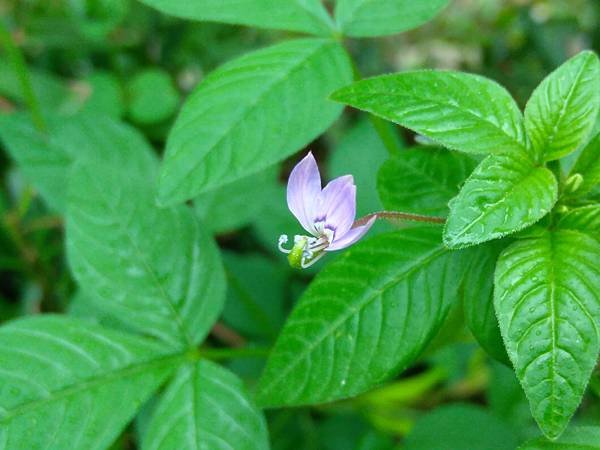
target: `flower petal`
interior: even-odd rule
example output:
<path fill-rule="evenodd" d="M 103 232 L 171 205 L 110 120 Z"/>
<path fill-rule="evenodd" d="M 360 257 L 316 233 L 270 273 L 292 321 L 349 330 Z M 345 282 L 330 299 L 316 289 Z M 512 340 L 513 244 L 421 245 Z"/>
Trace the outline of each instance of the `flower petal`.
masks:
<path fill-rule="evenodd" d="M 377 217 L 374 216 L 364 225 L 353 228 L 343 235 L 338 239 L 334 239 L 333 243 L 324 250 L 326 251 L 333 251 L 340 250 L 349 246 L 353 244 L 359 240 L 371 227 L 375 221 Z"/>
<path fill-rule="evenodd" d="M 306 231 L 315 234 L 315 231 L 312 219 L 313 215 L 314 205 L 321 191 L 321 182 L 319 170 L 316 161 L 311 152 L 294 167 L 291 173 L 288 181 L 287 194 L 287 199 L 288 207 Z"/>
<path fill-rule="evenodd" d="M 354 221 L 356 213 L 356 189 L 352 175 L 347 175 L 335 179 L 328 183 L 322 191 L 319 197 L 317 209 L 313 213 L 315 222 L 325 221 L 324 227 L 335 230 L 335 236 L 342 236 L 350 229 Z"/>

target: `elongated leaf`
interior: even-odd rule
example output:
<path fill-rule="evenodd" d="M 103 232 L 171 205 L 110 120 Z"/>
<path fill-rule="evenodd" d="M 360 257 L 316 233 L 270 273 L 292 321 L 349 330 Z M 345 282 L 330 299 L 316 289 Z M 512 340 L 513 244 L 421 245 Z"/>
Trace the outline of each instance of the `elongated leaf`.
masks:
<path fill-rule="evenodd" d="M 590 51 L 584 51 L 569 60 L 548 76 L 535 90 L 525 108 L 525 125 L 533 147 L 546 161 L 557 159 L 575 150 L 584 140 L 594 126 L 600 106 L 600 62 L 595 54 Z"/>
<path fill-rule="evenodd" d="M 448 0 L 413 1 L 409 0 L 336 0 L 335 15 L 339 27 L 345 35 L 357 37 L 379 36 L 393 34 L 414 28 L 430 20 L 448 4 Z"/>
<path fill-rule="evenodd" d="M 506 243 L 502 241 L 497 241 L 477 246 L 468 250 L 465 259 L 467 263 L 462 287 L 464 312 L 467 325 L 479 343 L 485 350 L 489 354 L 497 360 L 507 364 L 509 360 L 503 343 L 494 309 L 493 290 L 495 265 L 501 251 L 506 247 Z"/>
<path fill-rule="evenodd" d="M 269 448 L 268 438 L 265 421 L 261 413 L 250 400 L 241 380 L 225 369 L 209 361 L 201 361 L 182 368 L 167 389 L 154 410 L 142 442 L 142 450 L 168 450 L 175 449 L 198 450 L 202 449 L 219 450 L 265 450 Z"/>
<path fill-rule="evenodd" d="M 600 449 L 600 427 L 588 426 L 579 426 L 568 428 L 559 439 L 552 441 L 542 438 L 533 439 L 520 446 L 517 450 L 596 450 Z"/>
<path fill-rule="evenodd" d="M 116 318 L 146 334 L 150 334 L 174 345 L 191 345 L 198 342 L 204 337 L 222 309 L 224 294 L 224 277 L 218 253 L 212 240 L 203 232 L 187 207 L 160 209 L 155 205 L 151 181 L 132 172 L 125 177 L 108 166 L 97 165 L 79 165 L 74 169 L 69 191 L 69 207 L 67 219 L 67 250 L 73 273 L 83 288 L 103 298 L 106 310 L 110 309 Z"/>
<path fill-rule="evenodd" d="M 598 263 L 600 259 L 600 243 L 582 233 L 565 230 L 546 233 L 542 236 L 515 242 L 503 252 L 498 262 L 495 279 L 495 307 L 509 356 L 530 403 L 533 416 L 546 436 L 553 439 L 561 434 L 580 402 L 600 349 L 600 334 L 598 328 L 600 317 L 600 271 Z"/>
<path fill-rule="evenodd" d="M 584 178 L 579 188 L 570 196 L 583 196 L 591 192 L 593 188 L 600 184 L 600 133 L 597 133 L 585 147 L 570 172 L 570 175 L 579 174 Z"/>
<path fill-rule="evenodd" d="M 8 116 L 0 116 L 0 135 L 9 153 L 25 176 L 36 188 L 52 208 L 64 213 L 66 206 L 66 183 L 71 165 L 77 160 L 82 161 L 100 162 L 111 166 L 116 170 L 127 172 L 132 171 L 146 174 L 150 177 L 154 176 L 157 162 L 148 143 L 136 130 L 110 118 L 88 114 L 81 114 L 69 117 L 48 116 L 49 129 L 47 135 L 38 132 L 30 121 L 22 114 Z"/>
<path fill-rule="evenodd" d="M 491 80 L 475 75 L 460 72 L 442 71 L 414 71 L 376 77 L 360 81 L 337 91 L 331 96 L 332 99 L 372 113 L 411 129 L 449 148 L 469 153 L 526 153 L 526 141 L 522 115 L 513 99 L 505 89 Z"/>
<path fill-rule="evenodd" d="M 418 355 L 441 324 L 450 306 L 456 299 L 460 278 L 456 256 L 443 247 L 439 229 L 431 227 L 420 227 L 379 235 L 348 250 L 320 273 L 310 286 L 289 318 L 272 352 L 259 385 L 258 396 L 259 402 L 269 406 L 319 403 L 356 395 L 378 384 L 407 367 Z"/>
<path fill-rule="evenodd" d="M 231 231 L 248 224 L 257 218 L 269 204 L 275 201 L 275 192 L 278 186 L 277 177 L 279 167 L 275 166 L 258 173 L 245 177 L 216 189 L 202 194 L 194 199 L 194 209 L 196 214 L 207 228 L 216 233 Z"/>
<path fill-rule="evenodd" d="M 476 166 L 476 161 L 468 156 L 442 149 L 414 148 L 402 152 L 387 161 L 381 168 L 378 174 L 377 182 L 378 190 L 386 209 L 397 210 L 444 217 L 448 214 L 448 203 L 458 192 L 460 186 Z"/>
<path fill-rule="evenodd" d="M 600 205 L 595 204 L 573 209 L 569 211 L 561 217 L 558 223 L 558 228 L 565 229 L 575 230 L 583 232 L 599 240 L 600 240 Z"/>
<path fill-rule="evenodd" d="M 464 247 L 498 238 L 522 229 L 536 222 L 549 212 L 557 199 L 557 183 L 552 173 L 544 167 L 536 166 L 529 160 L 510 155 L 490 155 L 479 165 L 468 179 L 458 195 L 450 202 L 450 211 L 444 232 L 444 242 L 451 248 Z"/>
<path fill-rule="evenodd" d="M 253 26 L 261 28 L 267 28 L 297 31 L 320 35 L 326 35 L 331 33 L 332 21 L 320 0 L 179 0 L 141 0 L 142 2 L 159 10 L 164 13 L 187 19 L 220 22 Z"/>
<path fill-rule="evenodd" d="M 169 137 L 160 180 L 159 199 L 166 204 L 183 201 L 211 189 L 257 172 L 282 160 L 307 144 L 328 128 L 341 112 L 341 107 L 327 100 L 327 96 L 334 90 L 350 82 L 352 73 L 348 59 L 341 46 L 334 41 L 318 39 L 304 39 L 285 42 L 244 56 L 225 65 L 207 77 L 186 102 Z"/>
<path fill-rule="evenodd" d="M 164 347 L 148 340 L 104 329 L 89 323 L 58 316 L 43 316 L 19 320 L 0 328 L 0 386 L 0 450 L 26 449 L 31 450 L 84 450 L 108 448 L 135 414 L 137 409 L 175 368 L 182 359 L 181 355 L 172 354 Z"/>

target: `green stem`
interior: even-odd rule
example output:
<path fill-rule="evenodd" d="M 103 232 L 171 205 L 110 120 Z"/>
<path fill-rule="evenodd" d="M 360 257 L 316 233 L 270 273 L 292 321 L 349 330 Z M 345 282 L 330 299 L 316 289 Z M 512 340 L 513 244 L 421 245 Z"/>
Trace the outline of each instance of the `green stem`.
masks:
<path fill-rule="evenodd" d="M 394 134 L 393 129 L 388 122 L 370 113 L 368 115 L 370 121 L 379 137 L 390 155 L 390 156 L 394 156 L 401 152 L 402 148 L 399 144 L 398 139 Z M 351 62 L 355 82 L 359 81 L 363 78 L 357 65 L 356 62 L 348 50 L 346 50 Z"/>
<path fill-rule="evenodd" d="M 18 78 L 23 94 L 26 103 L 29 108 L 32 118 L 34 124 L 39 131 L 45 132 L 47 128 L 45 121 L 41 112 L 40 106 L 33 89 L 29 72 L 23 55 L 21 51 L 15 43 L 10 33 L 4 24 L 0 23 L 0 43 L 5 48 L 9 63 L 11 64 Z"/>
<path fill-rule="evenodd" d="M 387 219 L 397 221 L 405 220 L 410 221 L 423 222 L 437 224 L 444 224 L 446 220 L 442 217 L 430 216 L 394 211 L 381 211 L 372 213 L 362 217 L 354 222 L 353 227 L 365 225 L 370 220 L 374 217 L 378 219 Z"/>
<path fill-rule="evenodd" d="M 248 358 L 265 357 L 270 353 L 270 348 L 262 347 L 245 347 L 241 348 L 203 348 L 199 350 L 200 357 L 213 360 L 231 359 L 238 358 Z"/>

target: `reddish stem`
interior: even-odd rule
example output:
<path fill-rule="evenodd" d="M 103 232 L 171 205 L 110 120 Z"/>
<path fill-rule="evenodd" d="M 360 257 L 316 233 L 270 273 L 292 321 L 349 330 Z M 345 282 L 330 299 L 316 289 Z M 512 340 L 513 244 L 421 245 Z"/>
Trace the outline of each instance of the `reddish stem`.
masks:
<path fill-rule="evenodd" d="M 404 220 L 439 224 L 443 224 L 446 220 L 441 217 L 430 216 L 394 211 L 381 211 L 372 213 L 360 218 L 354 222 L 353 227 L 356 227 L 364 225 L 375 216 L 378 220 L 382 218 L 392 220 Z"/>

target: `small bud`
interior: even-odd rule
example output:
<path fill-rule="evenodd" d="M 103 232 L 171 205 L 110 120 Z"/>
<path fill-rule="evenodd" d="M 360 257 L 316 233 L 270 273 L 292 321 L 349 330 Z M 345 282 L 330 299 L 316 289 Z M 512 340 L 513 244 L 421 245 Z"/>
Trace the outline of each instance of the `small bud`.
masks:
<path fill-rule="evenodd" d="M 565 183 L 565 188 L 564 188 L 566 193 L 573 193 L 579 189 L 584 180 L 583 176 L 579 173 L 575 173 L 568 178 Z"/>
<path fill-rule="evenodd" d="M 569 209 L 566 205 L 559 205 L 557 208 L 557 212 L 561 214 L 567 213 Z"/>

